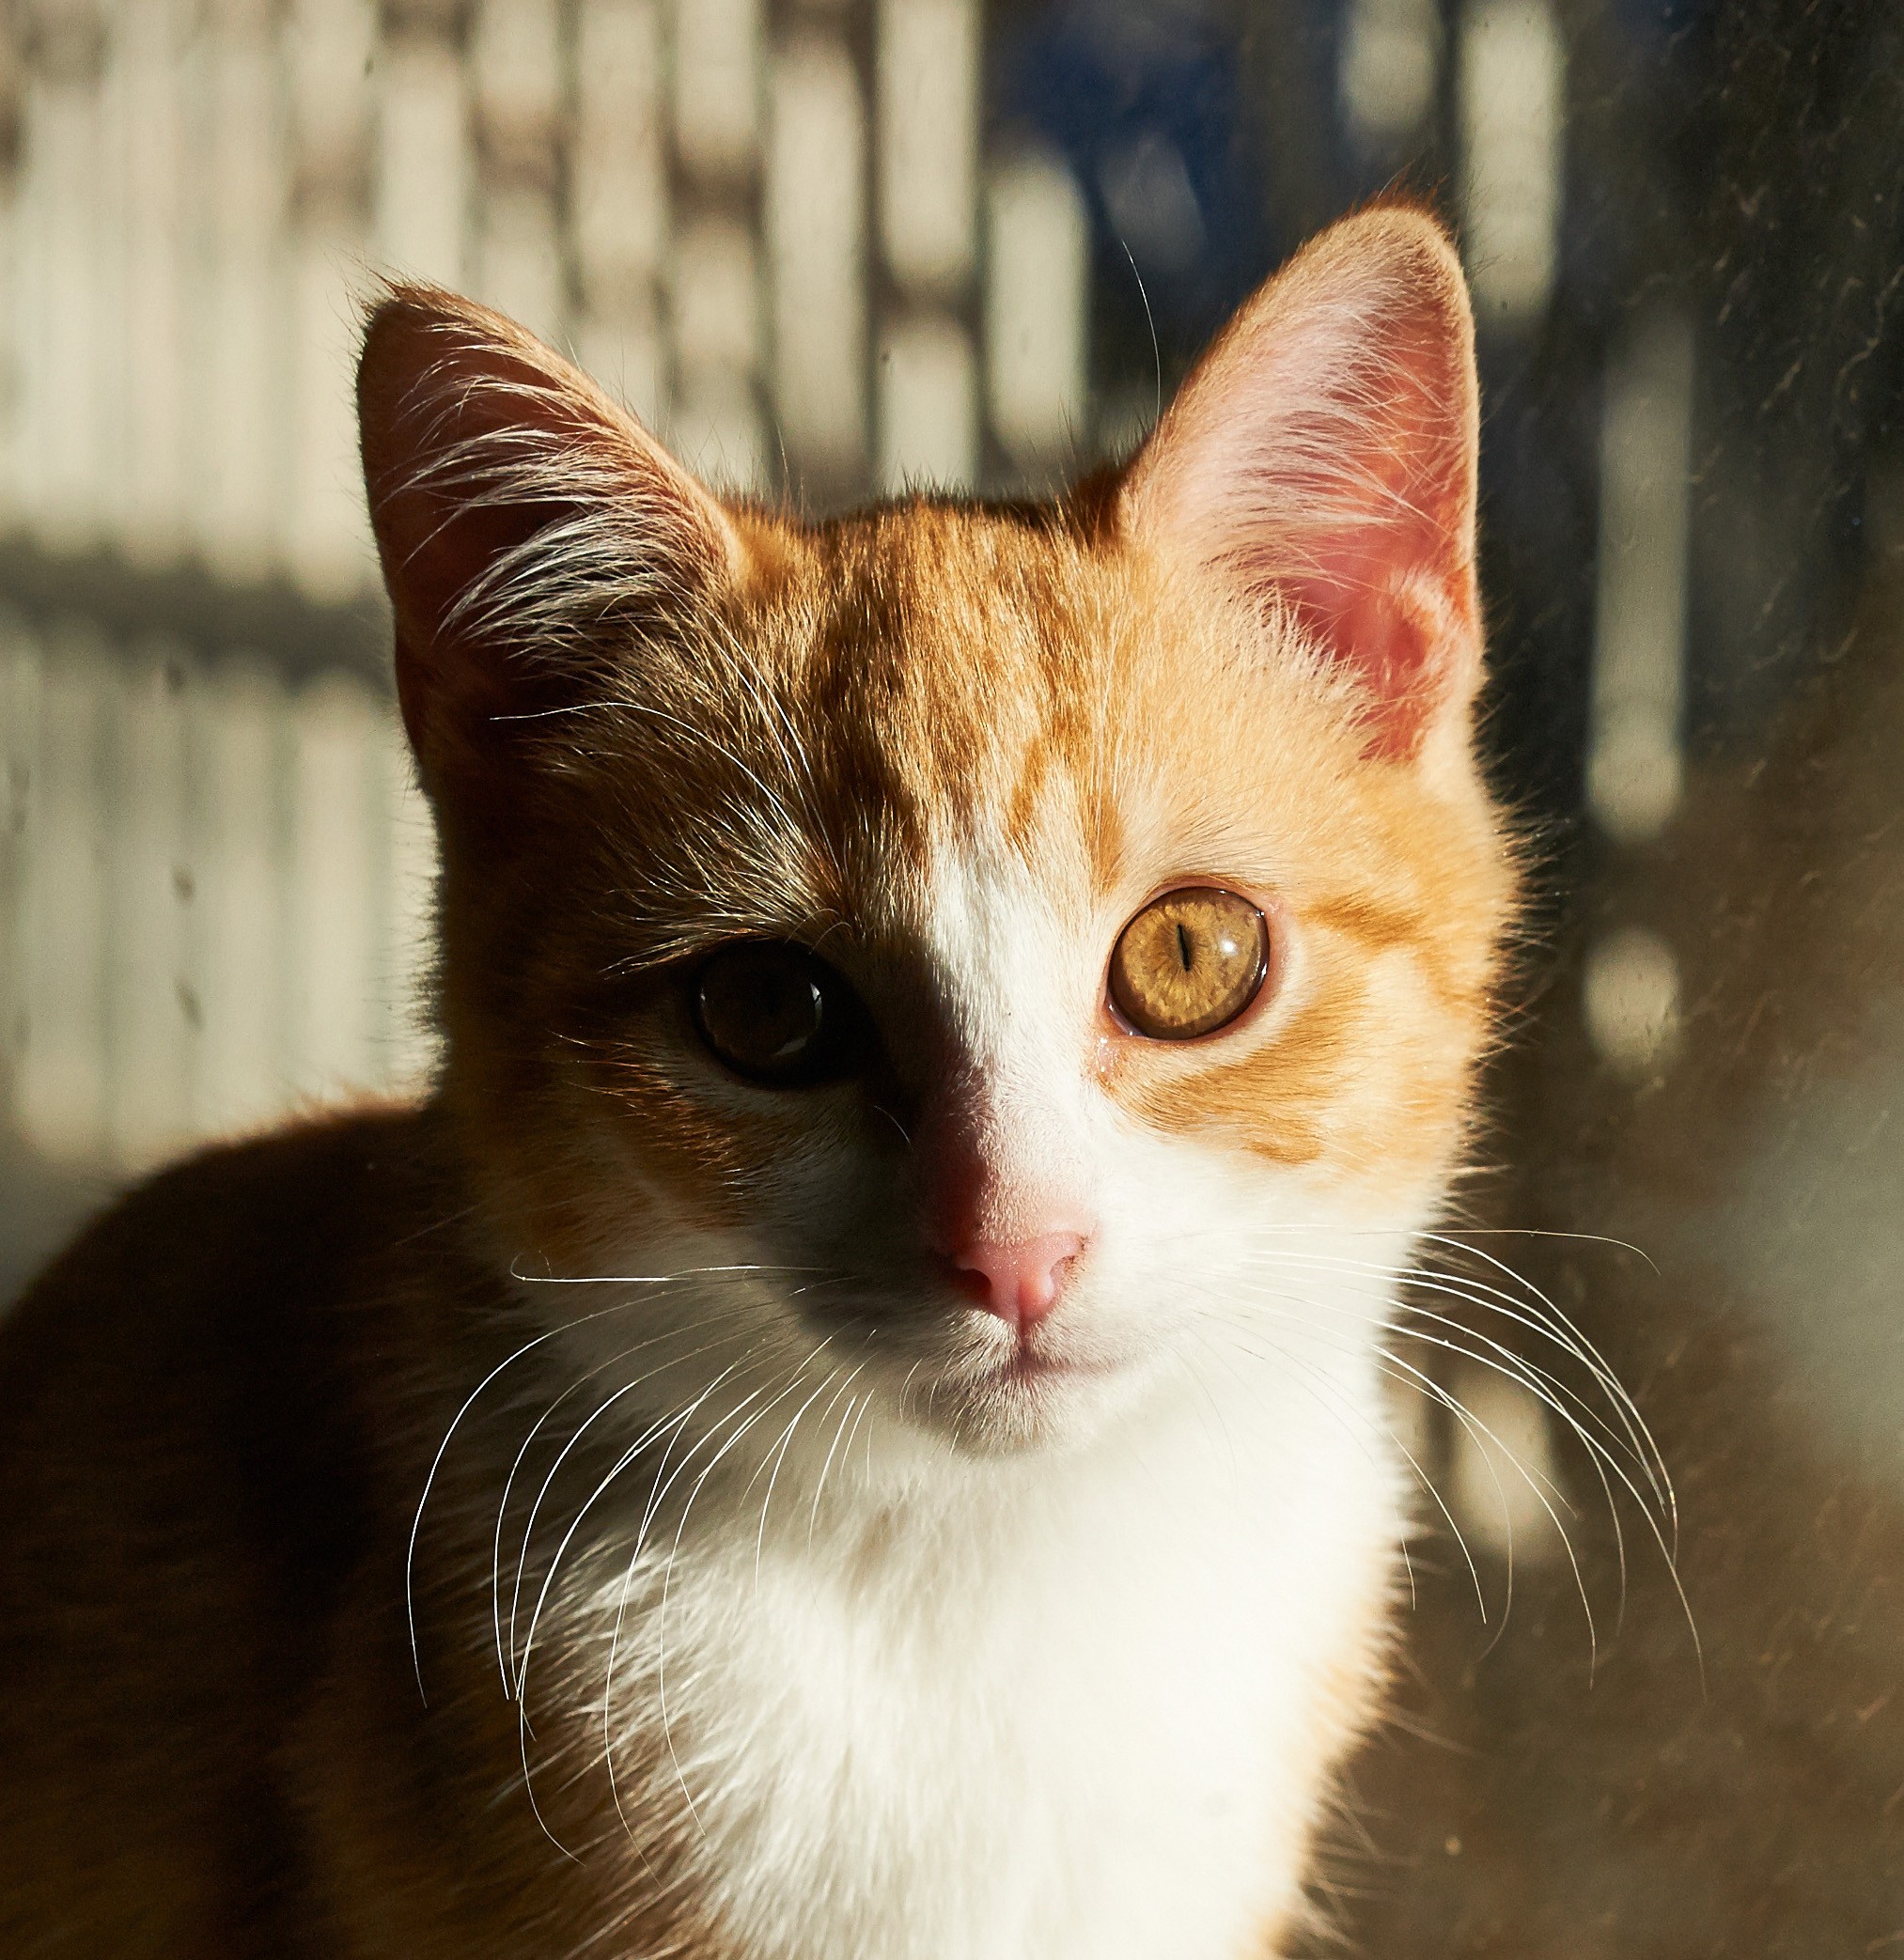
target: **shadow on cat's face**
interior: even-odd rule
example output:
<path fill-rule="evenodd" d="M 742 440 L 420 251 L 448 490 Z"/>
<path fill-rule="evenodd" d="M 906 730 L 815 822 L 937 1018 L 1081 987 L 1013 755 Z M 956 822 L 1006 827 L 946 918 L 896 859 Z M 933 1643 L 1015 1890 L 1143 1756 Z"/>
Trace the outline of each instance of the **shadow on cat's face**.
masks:
<path fill-rule="evenodd" d="M 550 719 L 535 807 L 507 813 L 522 832 L 466 879 L 452 836 L 445 919 L 452 1095 L 469 1113 L 527 1273 L 699 1275 L 650 1290 L 642 1324 L 698 1329 L 744 1369 L 851 1373 L 875 1412 L 986 1450 L 1084 1435 L 1145 1392 L 1286 1345 L 1317 1365 L 1363 1345 L 1377 1288 L 1357 1286 L 1357 1264 L 1384 1265 L 1431 1206 L 1454 1150 L 1489 975 L 1475 929 L 1503 901 L 1495 839 L 1481 804 L 1428 792 L 1411 769 L 1364 757 L 1349 707 L 1288 629 L 1266 650 L 1244 619 L 1135 555 L 1006 516 L 917 506 L 775 542 L 774 575 L 696 636 L 642 649 L 593 707 Z M 983 1250 L 1050 1243 L 1050 1258 L 998 1262 Z M 627 1323 L 589 1325 L 594 1340 L 627 1346 Z"/>

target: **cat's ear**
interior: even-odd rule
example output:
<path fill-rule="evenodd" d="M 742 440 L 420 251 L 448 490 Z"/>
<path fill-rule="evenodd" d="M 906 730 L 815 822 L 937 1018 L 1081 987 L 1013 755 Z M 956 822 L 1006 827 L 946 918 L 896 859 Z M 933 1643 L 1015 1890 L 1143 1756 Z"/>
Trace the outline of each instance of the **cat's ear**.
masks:
<path fill-rule="evenodd" d="M 394 611 L 399 704 L 426 784 L 436 793 L 451 777 L 522 749 L 534 723 L 584 703 L 616 652 L 741 571 L 744 547 L 729 513 L 580 370 L 504 317 L 433 287 L 398 284 L 371 310 L 357 380 L 362 453 L 372 523 Z"/>
<path fill-rule="evenodd" d="M 1464 739 L 1480 673 L 1481 637 L 1475 568 L 1477 396 L 1471 311 L 1459 263 L 1441 226 L 1416 210 L 1386 208 L 1345 220 L 1316 240 L 1245 305 L 1187 380 L 1123 479 L 1118 510 L 1126 536 L 1227 579 L 1259 606 L 1286 605 L 1325 653 L 1358 681 L 1374 754 L 1403 758 L 1419 755 L 1440 736 Z"/>

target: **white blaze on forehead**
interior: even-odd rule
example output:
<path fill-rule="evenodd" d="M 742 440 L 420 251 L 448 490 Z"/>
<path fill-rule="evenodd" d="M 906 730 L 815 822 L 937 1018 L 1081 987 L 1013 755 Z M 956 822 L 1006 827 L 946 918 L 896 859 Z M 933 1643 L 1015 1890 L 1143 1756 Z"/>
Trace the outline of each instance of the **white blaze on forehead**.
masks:
<path fill-rule="evenodd" d="M 1001 852 L 982 858 L 944 851 L 934 865 L 926 938 L 953 1040 L 956 1081 L 944 1089 L 982 1129 L 989 1167 L 1003 1183 L 1042 1190 L 1062 1188 L 1082 1199 L 1110 1112 L 1089 1081 L 1105 955 L 1087 902 L 1048 889 L 1020 859 Z"/>

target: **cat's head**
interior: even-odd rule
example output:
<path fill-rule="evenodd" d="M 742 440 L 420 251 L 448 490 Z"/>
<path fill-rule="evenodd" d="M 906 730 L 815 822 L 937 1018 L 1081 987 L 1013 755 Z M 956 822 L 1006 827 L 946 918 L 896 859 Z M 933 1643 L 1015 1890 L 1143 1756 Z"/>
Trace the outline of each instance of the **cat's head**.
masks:
<path fill-rule="evenodd" d="M 1084 1431 L 1172 1369 L 1275 1325 L 1265 1259 L 1292 1245 L 1374 1253 L 1432 1213 L 1461 1144 L 1512 874 L 1470 746 L 1482 644 L 1474 570 L 1476 397 L 1466 292 L 1445 236 L 1418 213 L 1385 210 L 1343 223 L 1312 245 L 1242 309 L 1126 469 L 1051 506 L 999 507 L 909 497 L 820 526 L 711 495 L 582 375 L 505 319 L 432 289 L 398 288 L 372 318 L 359 387 L 370 501 L 395 610 L 401 708 L 441 828 L 445 1087 L 501 1251 L 527 1275 L 705 1274 L 652 1292 L 643 1312 L 701 1341 L 708 1373 L 847 1363 L 891 1418 L 989 1448 Z"/>

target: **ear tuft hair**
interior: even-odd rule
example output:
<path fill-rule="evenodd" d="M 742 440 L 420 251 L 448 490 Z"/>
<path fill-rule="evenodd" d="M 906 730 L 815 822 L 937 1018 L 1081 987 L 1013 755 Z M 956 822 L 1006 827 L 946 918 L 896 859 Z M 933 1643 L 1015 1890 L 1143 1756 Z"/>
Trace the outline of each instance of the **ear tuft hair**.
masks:
<path fill-rule="evenodd" d="M 460 760 L 493 753 L 500 723 L 547 711 L 575 698 L 613 648 L 661 627 L 720 581 L 739 575 L 744 552 L 726 510 L 586 376 L 507 319 L 437 288 L 397 283 L 371 310 L 357 380 L 362 451 L 372 521 L 396 618 L 398 696 L 426 782 L 432 786 Z"/>

